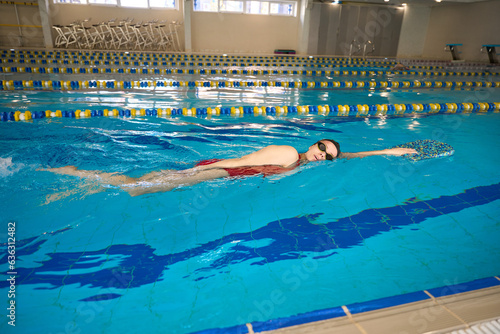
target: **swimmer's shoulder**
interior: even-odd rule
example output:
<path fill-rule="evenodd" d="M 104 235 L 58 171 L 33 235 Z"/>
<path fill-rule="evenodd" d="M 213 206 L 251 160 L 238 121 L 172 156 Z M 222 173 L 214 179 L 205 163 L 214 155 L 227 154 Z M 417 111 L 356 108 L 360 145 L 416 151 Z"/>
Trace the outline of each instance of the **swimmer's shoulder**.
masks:
<path fill-rule="evenodd" d="M 299 154 L 297 150 L 292 146 L 288 145 L 272 145 L 268 147 L 272 150 L 272 154 L 276 155 L 277 158 L 278 156 L 281 163 L 279 164 L 283 166 L 288 166 L 293 164 L 297 162 L 299 159 Z"/>
<path fill-rule="evenodd" d="M 291 155 L 296 156 L 294 157 L 298 158 L 298 152 L 293 146 L 287 145 L 271 145 L 267 147 L 268 149 L 273 151 L 274 152 L 282 154 Z"/>

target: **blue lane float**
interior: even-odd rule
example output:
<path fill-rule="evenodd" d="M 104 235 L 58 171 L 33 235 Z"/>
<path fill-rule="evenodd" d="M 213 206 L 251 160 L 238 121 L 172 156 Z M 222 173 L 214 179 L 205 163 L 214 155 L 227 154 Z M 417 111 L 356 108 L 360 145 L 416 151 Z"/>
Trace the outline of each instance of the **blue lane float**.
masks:
<path fill-rule="evenodd" d="M 484 87 L 489 88 L 500 88 L 500 81 L 495 82 L 493 81 L 478 82 L 470 81 L 437 81 L 433 82 L 416 80 L 412 81 L 295 81 L 251 81 L 245 80 L 241 81 L 237 80 L 220 81 L 178 81 L 156 80 L 123 81 L 115 80 L 93 80 L 74 80 L 70 81 L 50 80 L 0 80 L 0 90 L 30 90 L 34 89 L 49 90 L 69 90 L 92 89 L 150 89 L 154 90 L 158 87 L 168 87 L 194 89 L 204 87 L 220 88 L 235 87 L 280 87 L 294 89 L 386 89 L 418 89 L 433 88 L 456 89 L 467 89 Z"/>
<path fill-rule="evenodd" d="M 83 75 L 85 74 L 100 75 L 118 74 L 147 75 L 165 75 L 176 74 L 181 75 L 185 74 L 189 75 L 198 74 L 204 75 L 208 74 L 217 75 L 225 75 L 229 74 L 238 75 L 272 76 L 279 75 L 297 75 L 313 77 L 322 77 L 329 76 L 340 77 L 344 76 L 367 77 L 381 76 L 398 74 L 424 77 L 475 77 L 496 76 L 500 75 L 500 72 L 482 71 L 440 71 L 442 72 L 414 70 L 404 71 L 393 71 L 386 69 L 370 69 L 342 70 L 328 67 L 317 71 L 305 70 L 297 70 L 283 69 L 270 71 L 261 69 L 257 70 L 245 70 L 243 66 L 237 70 L 215 69 L 198 68 L 196 69 L 162 68 L 106 67 L 93 68 L 87 67 L 42 67 L 18 66 L 16 67 L 11 66 L 7 67 L 0 67 L 0 73 L 47 73 Z"/>
<path fill-rule="evenodd" d="M 477 103 L 436 103 L 420 104 L 416 103 L 410 104 L 342 105 L 275 106 L 254 106 L 202 108 L 190 108 L 122 109 L 100 109 L 96 110 L 84 109 L 73 110 L 17 111 L 0 112 L 1 121 L 28 121 L 34 119 L 67 117 L 68 118 L 113 117 L 139 117 L 143 116 L 150 117 L 193 116 L 204 116 L 208 117 L 224 115 L 239 117 L 246 115 L 263 116 L 275 116 L 284 117 L 288 115 L 308 115 L 353 117 L 418 116 L 416 115 L 443 113 L 477 113 L 500 112 L 500 102 L 481 102 Z"/>
<path fill-rule="evenodd" d="M 235 66 L 259 65 L 264 66 L 276 65 L 280 66 L 301 66 L 305 65 L 322 67 L 326 65 L 341 65 L 346 66 L 375 65 L 391 67 L 398 61 L 394 59 L 375 60 L 351 59 L 344 57 L 330 57 L 326 56 L 320 57 L 288 56 L 251 56 L 229 55 L 209 55 L 161 54 L 142 52 L 127 53 L 123 52 L 103 52 L 95 51 L 91 53 L 83 51 L 70 51 L 64 50 L 48 51 L 17 50 L 13 51 L 3 50 L 2 54 L 7 63 L 19 62 L 19 63 L 42 64 L 53 63 L 95 65 L 119 65 L 150 66 L 167 65 L 173 62 L 180 66 L 221 66 L 226 65 Z M 448 62 L 432 61 L 426 61 L 425 64 L 416 62 L 413 66 L 433 69 L 440 69 Z"/>

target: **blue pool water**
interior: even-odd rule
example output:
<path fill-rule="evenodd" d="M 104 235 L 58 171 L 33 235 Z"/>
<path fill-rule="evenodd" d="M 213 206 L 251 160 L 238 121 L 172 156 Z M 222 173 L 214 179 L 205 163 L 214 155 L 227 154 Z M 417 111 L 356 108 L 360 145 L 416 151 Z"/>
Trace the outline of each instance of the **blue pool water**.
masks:
<path fill-rule="evenodd" d="M 0 123 L 1 189 L 3 239 L 7 237 L 7 222 L 16 222 L 17 258 L 17 329 L 25 333 L 93 332 L 118 333 L 147 325 L 149 332 L 186 333 L 281 318 L 329 308 L 489 277 L 499 274 L 500 179 L 497 172 L 500 113 L 440 115 L 419 118 L 353 119 L 302 117 L 272 120 L 263 118 L 173 119 L 146 118 L 142 119 L 44 119 L 29 123 Z M 97 185 L 77 178 L 36 171 L 40 167 L 74 164 L 84 168 L 140 175 L 153 170 L 190 168 L 198 160 L 216 157 L 235 157 L 270 144 L 290 144 L 302 150 L 323 137 L 339 139 L 344 151 L 379 149 L 418 139 L 438 139 L 453 145 L 457 153 L 451 157 L 414 162 L 397 157 L 377 157 L 306 165 L 286 175 L 217 180 L 168 192 L 132 198 L 119 189 L 107 188 L 97 193 Z M 1 332 L 14 332 L 3 318 Z M 4 295 L 8 291 L 5 276 L 0 283 Z M 2 259 L 2 273 L 7 270 L 5 255 Z"/>
<path fill-rule="evenodd" d="M 0 250 L 0 295 L 8 300 L 9 282 L 8 245 L 9 223 L 15 223 L 16 253 L 16 328 L 10 327 L 5 309 L 0 322 L 1 333 L 126 333 L 147 329 L 150 333 L 246 332 L 246 323 L 254 323 L 254 329 L 269 329 L 336 314 L 339 306 L 348 305 L 352 313 L 371 303 L 383 308 L 388 297 L 411 296 L 423 290 L 462 284 L 500 274 L 500 217 L 499 136 L 500 113 L 422 114 L 363 118 L 310 115 L 221 117 L 141 117 L 47 118 L 24 122 L 0 122 Z M 153 89 L 119 90 L 1 90 L 0 112 L 60 110 L 269 106 L 500 102 L 499 88 L 467 87 L 452 89 L 289 89 L 273 87 L 219 88 L 162 87 Z M 307 164 L 286 174 L 215 180 L 162 193 L 131 197 L 121 189 L 78 178 L 53 174 L 38 169 L 74 165 L 84 169 L 122 173 L 133 177 L 164 169 L 186 169 L 205 159 L 238 157 L 272 144 L 295 146 L 301 153 L 322 137 L 338 140 L 345 152 L 382 149 L 421 139 L 434 139 L 454 146 L 454 156 L 413 162 L 401 157 L 378 157 Z M 75 76 L 3 73 L 1 80 L 90 80 L 87 75 Z M 292 80 L 392 80 L 421 78 L 396 74 L 388 78 L 355 77 L 325 78 L 293 76 Z M 427 78 L 423 80 L 495 82 L 498 76 Z M 226 76 L 171 75 L 168 80 L 227 80 Z M 235 75 L 228 79 L 267 80 L 263 77 Z M 268 80 L 291 80 L 285 74 Z M 125 75 L 112 78 L 125 80 Z"/>

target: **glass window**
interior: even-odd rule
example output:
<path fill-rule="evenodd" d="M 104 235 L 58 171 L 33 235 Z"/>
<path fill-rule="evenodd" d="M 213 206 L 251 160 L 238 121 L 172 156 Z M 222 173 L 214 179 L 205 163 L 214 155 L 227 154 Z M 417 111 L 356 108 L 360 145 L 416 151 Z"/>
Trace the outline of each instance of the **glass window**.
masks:
<path fill-rule="evenodd" d="M 280 3 L 276 2 L 272 2 L 270 5 L 270 14 L 278 15 L 282 15 L 293 16 L 294 14 L 294 7 L 293 3 L 286 3 L 284 2 Z"/>
<path fill-rule="evenodd" d="M 194 10 L 197 11 L 217 12 L 219 11 L 218 6 L 218 0 L 194 0 Z"/>
<path fill-rule="evenodd" d="M 54 3 L 62 3 L 85 4 L 110 5 L 117 5 L 121 7 L 146 8 L 171 8 L 176 9 L 176 0 L 53 0 Z M 215 0 L 216 5 L 218 0 Z M 214 10 L 217 11 L 218 9 Z"/>
<path fill-rule="evenodd" d="M 233 12 L 241 12 L 242 14 L 244 7 L 244 1 L 223 0 L 222 0 L 221 0 L 220 5 L 220 11 Z"/>
<path fill-rule="evenodd" d="M 124 7 L 147 8 L 148 8 L 148 0 L 120 0 L 120 5 Z"/>
<path fill-rule="evenodd" d="M 90 2 L 88 3 L 95 4 L 104 4 L 117 5 L 117 0 L 87 0 Z"/>
<path fill-rule="evenodd" d="M 87 0 L 54 0 L 54 3 L 64 3 L 81 4 L 86 4 L 87 2 Z"/>
<path fill-rule="evenodd" d="M 175 0 L 149 0 L 149 3 L 150 7 L 170 8 L 176 8 Z"/>
<path fill-rule="evenodd" d="M 268 15 L 269 13 L 269 2 L 265 1 L 247 1 L 247 8 L 246 12 L 250 14 L 259 14 Z"/>
<path fill-rule="evenodd" d="M 295 16 L 296 1 L 283 1 L 275 0 L 277 1 L 243 0 L 194 0 L 194 11 L 217 12 L 229 12 L 268 15 L 274 15 Z"/>

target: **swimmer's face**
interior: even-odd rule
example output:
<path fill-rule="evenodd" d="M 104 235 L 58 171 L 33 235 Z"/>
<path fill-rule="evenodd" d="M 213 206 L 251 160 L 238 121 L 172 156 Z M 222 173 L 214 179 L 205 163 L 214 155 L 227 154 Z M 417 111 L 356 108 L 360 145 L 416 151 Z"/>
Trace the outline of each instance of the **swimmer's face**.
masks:
<path fill-rule="evenodd" d="M 330 160 L 337 157 L 338 153 L 337 149 L 332 142 L 326 140 L 322 140 L 310 146 L 308 150 L 305 154 L 306 159 L 309 161 L 317 161 Z"/>

